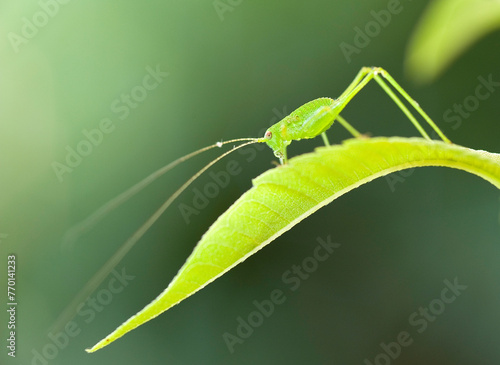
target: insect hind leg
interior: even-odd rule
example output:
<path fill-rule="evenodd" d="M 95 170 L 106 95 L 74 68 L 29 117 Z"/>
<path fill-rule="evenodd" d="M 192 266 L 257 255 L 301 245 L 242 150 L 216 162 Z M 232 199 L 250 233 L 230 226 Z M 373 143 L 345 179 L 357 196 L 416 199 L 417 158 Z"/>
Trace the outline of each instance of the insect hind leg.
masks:
<path fill-rule="evenodd" d="M 351 83 L 341 95 L 339 96 L 338 100 L 342 100 L 343 99 L 355 89 L 366 76 L 368 73 L 372 72 L 372 69 L 368 67 L 362 67 L 354 79 Z"/>
<path fill-rule="evenodd" d="M 341 95 L 337 100 L 338 104 L 338 113 L 348 104 L 353 97 L 373 79 L 375 79 L 382 88 L 410 120 L 415 127 L 424 138 L 428 140 L 432 140 L 425 131 L 417 120 L 400 99 L 387 84 L 384 80 L 385 79 L 410 103 L 445 142 L 451 143 L 448 138 L 447 138 L 418 104 L 418 103 L 409 96 L 395 80 L 391 77 L 387 71 L 379 67 L 363 67 L 358 73 L 353 82 L 349 86 Z"/>
<path fill-rule="evenodd" d="M 373 70 L 375 80 L 389 96 L 400 108 L 424 137 L 430 139 L 423 129 L 403 103 L 401 101 L 388 86 L 384 79 L 388 81 L 394 89 L 396 89 L 407 101 L 424 119 L 444 142 L 451 143 L 451 142 L 437 126 L 414 99 L 410 97 L 408 93 L 403 89 L 387 71 L 379 67 L 375 67 Z"/>

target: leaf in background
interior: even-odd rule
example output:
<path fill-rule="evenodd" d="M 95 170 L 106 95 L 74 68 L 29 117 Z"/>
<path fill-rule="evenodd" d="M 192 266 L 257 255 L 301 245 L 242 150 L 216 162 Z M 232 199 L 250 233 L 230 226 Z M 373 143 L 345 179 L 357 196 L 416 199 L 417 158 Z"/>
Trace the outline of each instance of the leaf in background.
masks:
<path fill-rule="evenodd" d="M 406 59 L 406 68 L 409 74 L 417 81 L 425 83 L 431 81 L 436 77 L 457 57 L 473 43 L 486 34 L 500 27 L 500 0 L 436 0 L 430 4 L 421 19 L 414 32 L 408 48 Z"/>
<path fill-rule="evenodd" d="M 500 189 L 500 155 L 482 151 L 477 151 L 451 144 L 417 138 L 393 138 L 352 139 L 340 145 L 320 148 L 313 153 L 305 154 L 291 159 L 288 164 L 269 170 L 253 180 L 253 187 L 238 199 L 206 232 L 186 262 L 164 292 L 141 311 L 129 319 L 108 336 L 86 351 L 93 352 L 107 345 L 138 326 L 150 320 L 204 287 L 253 254 L 320 208 L 358 186 L 395 171 L 420 166 L 445 166 L 464 170 L 484 178 Z"/>

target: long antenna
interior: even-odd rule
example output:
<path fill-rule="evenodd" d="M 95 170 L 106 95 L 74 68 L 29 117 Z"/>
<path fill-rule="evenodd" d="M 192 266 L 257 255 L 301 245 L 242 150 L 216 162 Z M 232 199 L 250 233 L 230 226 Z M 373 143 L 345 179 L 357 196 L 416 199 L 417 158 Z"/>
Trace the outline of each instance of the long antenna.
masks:
<path fill-rule="evenodd" d="M 209 163 L 190 178 L 163 203 L 159 208 L 112 256 L 93 276 L 85 285 L 60 315 L 52 327 L 52 331 L 63 327 L 66 321 L 74 316 L 76 307 L 85 301 L 86 299 L 101 283 L 130 250 L 135 244 L 158 219 L 179 195 L 195 180 L 210 167 L 223 158 L 236 150 L 254 143 L 264 142 L 266 140 L 253 138 L 250 142 L 243 143 L 224 153 Z M 223 143 L 230 143 L 229 140 Z"/>
<path fill-rule="evenodd" d="M 104 218 L 108 214 L 113 210 L 124 203 L 130 198 L 142 190 L 155 180 L 181 163 L 204 152 L 217 147 L 221 147 L 226 144 L 244 141 L 256 141 L 259 139 L 251 138 L 239 138 L 213 144 L 190 153 L 175 160 L 163 167 L 159 169 L 100 207 L 86 218 L 69 228 L 64 235 L 62 241 L 61 246 L 63 249 L 69 247 L 76 242 L 81 235 L 92 228 Z"/>

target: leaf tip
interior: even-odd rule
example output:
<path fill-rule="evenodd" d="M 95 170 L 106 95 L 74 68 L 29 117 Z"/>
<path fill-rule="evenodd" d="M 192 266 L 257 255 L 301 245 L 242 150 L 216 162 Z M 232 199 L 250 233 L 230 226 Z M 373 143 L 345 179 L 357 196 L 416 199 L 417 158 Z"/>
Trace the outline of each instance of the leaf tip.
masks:
<path fill-rule="evenodd" d="M 113 342 L 108 338 L 106 338 L 100 341 L 92 347 L 91 348 L 87 348 L 84 350 L 88 353 L 93 353 L 102 348 L 106 346 L 110 343 Z"/>

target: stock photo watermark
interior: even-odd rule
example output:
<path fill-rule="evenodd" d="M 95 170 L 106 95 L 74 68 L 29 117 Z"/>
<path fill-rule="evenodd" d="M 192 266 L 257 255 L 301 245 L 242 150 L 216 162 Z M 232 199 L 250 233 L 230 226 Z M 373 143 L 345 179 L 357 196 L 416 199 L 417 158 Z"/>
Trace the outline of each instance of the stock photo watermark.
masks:
<path fill-rule="evenodd" d="M 404 8 L 400 0 L 389 0 L 385 8 L 378 11 L 371 9 L 370 14 L 372 19 L 365 24 L 362 28 L 357 26 L 353 28 L 354 34 L 352 43 L 342 42 L 339 46 L 348 64 L 351 63 L 353 54 L 359 55 L 362 49 L 366 48 L 371 43 L 372 39 L 378 36 L 382 30 L 388 27 L 394 16 L 400 14 Z"/>
<path fill-rule="evenodd" d="M 468 119 L 472 113 L 479 109 L 480 103 L 490 98 L 495 91 L 500 86 L 500 82 L 493 80 L 493 75 L 489 74 L 486 78 L 482 76 L 477 76 L 478 83 L 474 90 L 474 92 L 463 99 L 462 103 L 454 103 L 453 107 L 446 110 L 443 114 L 443 121 L 446 123 L 453 123 L 451 127 L 454 131 L 461 126 L 464 119 Z"/>
<path fill-rule="evenodd" d="M 396 188 L 395 187 L 396 184 L 405 182 L 408 177 L 412 175 L 415 170 L 415 167 L 407 169 L 406 169 L 395 172 L 385 176 L 388 185 L 391 192 L 395 192 Z"/>
<path fill-rule="evenodd" d="M 81 140 L 73 146 L 68 145 L 64 148 L 67 152 L 63 162 L 54 161 L 51 165 L 57 178 L 61 184 L 64 180 L 64 175 L 70 173 L 83 162 L 84 158 L 89 156 L 104 140 L 106 136 L 113 132 L 116 128 L 117 124 L 110 118 L 103 118 L 95 128 L 89 130 L 84 128 L 81 132 L 83 136 Z M 110 104 L 110 111 L 115 115 L 118 120 L 123 121 L 130 115 L 132 111 L 140 106 L 151 92 L 160 86 L 169 73 L 161 70 L 158 64 L 155 69 L 148 65 L 145 69 L 146 73 L 142 78 L 142 82 L 113 100 Z"/>
<path fill-rule="evenodd" d="M 449 125 L 451 124 L 451 130 L 457 130 L 461 126 L 464 120 L 469 118 L 473 113 L 479 109 L 481 101 L 485 101 L 490 98 L 495 91 L 500 86 L 500 82 L 493 80 L 493 74 L 490 73 L 487 77 L 481 75 L 477 77 L 478 82 L 474 90 L 474 92 L 466 96 L 461 103 L 454 103 L 452 107 L 445 110 L 443 114 L 443 122 Z M 407 178 L 413 174 L 415 168 L 412 168 L 403 170 L 386 175 L 385 178 L 392 193 L 396 190 L 395 185 L 405 182 Z M 439 137 L 435 131 L 432 135 L 432 139 L 439 139 Z"/>
<path fill-rule="evenodd" d="M 405 182 L 407 178 L 413 174 L 416 168 L 417 167 L 411 167 L 409 168 L 403 169 L 389 174 L 385 176 L 385 178 L 392 193 L 396 191 L 395 186 L 396 184 Z M 421 154 L 417 151 L 413 151 L 407 156 L 407 160 L 410 164 L 415 161 L 421 160 Z"/>
<path fill-rule="evenodd" d="M 69 345 L 70 341 L 82 332 L 82 326 L 78 323 L 82 321 L 84 324 L 88 325 L 96 318 L 97 314 L 103 312 L 112 301 L 115 296 L 123 291 L 135 277 L 126 273 L 123 267 L 119 273 L 116 269 L 111 272 L 112 274 L 105 288 L 101 289 L 93 296 L 89 296 L 86 300 L 76 307 L 76 318 L 67 322 L 63 329 L 55 333 L 47 332 L 48 342 L 40 349 L 32 349 L 33 357 L 31 361 L 31 365 L 48 365 L 50 360 L 54 360 L 58 355 L 62 351 Z"/>
<path fill-rule="evenodd" d="M 304 258 L 299 265 L 294 265 L 289 269 L 283 272 L 281 276 L 282 283 L 286 286 L 286 289 L 275 289 L 270 292 L 268 298 L 261 300 L 254 300 L 252 303 L 253 310 L 245 316 L 238 316 L 236 319 L 236 326 L 233 332 L 223 332 L 222 338 L 231 354 L 234 353 L 236 345 L 241 345 L 254 333 L 256 329 L 262 326 L 266 320 L 272 316 L 278 306 L 282 305 L 287 299 L 287 292 L 294 292 L 300 288 L 301 284 L 311 276 L 318 268 L 321 262 L 328 260 L 340 245 L 331 241 L 331 237 L 329 234 L 325 239 L 318 237 L 317 240 L 318 244 L 314 249 L 312 255 Z"/>
<path fill-rule="evenodd" d="M 17 336 L 16 332 L 17 316 L 17 306 L 16 283 L 16 262 L 17 258 L 15 254 L 11 254 L 7 256 L 7 311 L 8 319 L 7 326 L 7 354 L 12 357 L 16 357 L 16 341 Z"/>
<path fill-rule="evenodd" d="M 22 24 L 18 33 L 14 32 L 8 32 L 7 37 L 15 53 L 20 52 L 20 47 L 25 45 L 37 35 L 41 29 L 45 27 L 49 22 L 52 19 L 58 14 L 61 9 L 61 6 L 68 4 L 71 0 L 39 0 L 38 5 L 39 9 L 29 17 L 22 17 L 21 22 Z"/>
<path fill-rule="evenodd" d="M 443 280 L 444 287 L 441 291 L 440 296 L 430 301 L 427 306 L 418 308 L 419 309 L 409 315 L 408 320 L 411 330 L 404 330 L 398 333 L 394 341 L 382 342 L 379 345 L 382 351 L 373 357 L 373 360 L 365 358 L 363 363 L 366 365 L 389 365 L 401 355 L 404 349 L 414 343 L 415 334 L 423 334 L 431 323 L 435 322 L 437 318 L 443 314 L 450 304 L 454 303 L 459 296 L 469 287 L 469 286 L 460 284 L 457 277 L 454 277 L 453 282 L 447 279 Z"/>
<path fill-rule="evenodd" d="M 196 188 L 191 189 L 192 195 L 191 204 L 179 203 L 178 208 L 186 224 L 190 223 L 193 215 L 198 216 L 209 204 L 213 200 L 219 195 L 221 191 L 229 185 L 231 178 L 236 176 L 243 172 L 243 168 L 237 160 L 233 159 L 228 161 L 223 169 L 216 172 L 208 172 L 211 180 L 204 185 L 202 189 Z M 238 151 L 238 153 L 245 156 L 246 162 L 250 163 L 255 160 L 258 151 L 261 151 L 269 147 L 262 144 L 257 143 Z M 273 116 L 269 122 L 269 126 L 273 124 L 282 119 L 287 115 L 286 106 L 284 106 L 281 112 L 278 108 L 273 108 Z M 267 128 L 262 128 L 257 135 L 262 136 Z"/>
<path fill-rule="evenodd" d="M 214 0 L 212 4 L 218 16 L 221 21 L 224 21 L 225 17 L 225 15 L 224 14 L 228 12 L 232 13 L 235 9 L 243 3 L 243 0 Z"/>

